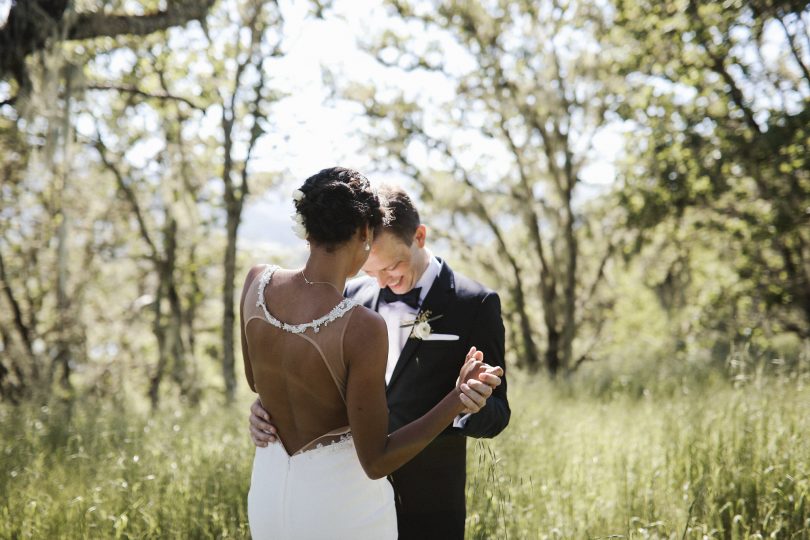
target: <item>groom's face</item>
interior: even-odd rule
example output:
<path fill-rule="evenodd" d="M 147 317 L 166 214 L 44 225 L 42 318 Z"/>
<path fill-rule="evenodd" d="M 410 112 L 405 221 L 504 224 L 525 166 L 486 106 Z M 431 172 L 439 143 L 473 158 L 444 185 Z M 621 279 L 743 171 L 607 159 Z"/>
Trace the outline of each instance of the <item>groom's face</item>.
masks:
<path fill-rule="evenodd" d="M 375 238 L 368 258 L 363 267 L 364 272 L 375 279 L 381 288 L 389 287 L 392 291 L 398 294 L 406 293 L 414 287 L 421 276 L 422 268 L 420 253 L 424 246 L 425 234 L 425 227 L 420 225 L 410 246 L 394 234 L 384 231 Z"/>

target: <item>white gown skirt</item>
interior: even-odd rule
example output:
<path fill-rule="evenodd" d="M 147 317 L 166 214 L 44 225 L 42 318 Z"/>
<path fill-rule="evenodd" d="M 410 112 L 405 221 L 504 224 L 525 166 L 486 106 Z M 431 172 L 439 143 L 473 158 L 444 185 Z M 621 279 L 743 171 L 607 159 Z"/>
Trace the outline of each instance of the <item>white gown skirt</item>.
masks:
<path fill-rule="evenodd" d="M 372 480 L 367 477 L 360 464 L 352 439 L 348 438 L 336 443 L 318 448 L 290 457 L 278 442 L 256 450 L 248 499 L 248 519 L 253 540 L 268 539 L 396 539 L 397 525 L 393 489 L 387 479 Z"/>

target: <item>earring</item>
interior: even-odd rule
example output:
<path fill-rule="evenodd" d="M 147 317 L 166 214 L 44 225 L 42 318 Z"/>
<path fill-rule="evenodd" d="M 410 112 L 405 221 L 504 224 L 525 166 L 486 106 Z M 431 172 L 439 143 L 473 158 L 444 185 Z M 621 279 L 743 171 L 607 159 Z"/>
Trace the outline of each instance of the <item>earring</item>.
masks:
<path fill-rule="evenodd" d="M 370 245 L 368 241 L 366 241 L 364 245 L 364 249 L 366 252 L 370 251 Z"/>

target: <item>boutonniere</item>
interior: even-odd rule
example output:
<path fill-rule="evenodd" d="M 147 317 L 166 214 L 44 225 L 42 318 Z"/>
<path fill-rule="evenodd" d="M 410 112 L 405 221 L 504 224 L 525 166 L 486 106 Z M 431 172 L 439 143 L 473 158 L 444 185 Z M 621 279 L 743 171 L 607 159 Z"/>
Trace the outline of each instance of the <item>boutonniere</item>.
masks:
<path fill-rule="evenodd" d="M 414 320 L 403 323 L 399 328 L 412 328 L 410 336 L 416 339 L 423 340 L 428 339 L 432 332 L 432 329 L 429 323 L 442 317 L 443 315 L 439 315 L 431 317 L 432 312 L 429 310 L 419 313 Z"/>

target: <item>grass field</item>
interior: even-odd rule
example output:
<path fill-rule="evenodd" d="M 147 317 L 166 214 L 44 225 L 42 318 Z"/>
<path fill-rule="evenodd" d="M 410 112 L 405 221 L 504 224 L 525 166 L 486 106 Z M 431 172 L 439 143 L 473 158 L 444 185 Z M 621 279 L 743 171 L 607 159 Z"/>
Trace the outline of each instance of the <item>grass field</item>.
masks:
<path fill-rule="evenodd" d="M 810 390 L 804 382 L 772 381 L 757 387 L 712 386 L 694 393 L 671 395 L 657 400 L 653 394 L 636 400 L 626 396 L 597 400 L 553 391 L 547 384 L 521 385 L 512 392 L 515 403 L 535 403 L 515 411 L 509 431 L 490 443 L 474 442 L 468 482 L 469 536 L 476 538 L 810 538 Z"/>
<path fill-rule="evenodd" d="M 760 379 L 737 388 L 722 382 L 662 394 L 621 392 L 597 396 L 583 388 L 516 377 L 509 390 L 514 417 L 508 429 L 496 440 L 469 442 L 468 533 L 469 538 L 810 538 L 810 386 L 805 378 Z M 0 538 L 241 538 L 249 536 L 245 511 L 252 451 L 245 430 L 247 395 L 234 408 L 223 408 L 212 400 L 197 409 L 166 407 L 153 417 L 123 405 L 86 401 L 38 408 L 0 406 Z"/>

